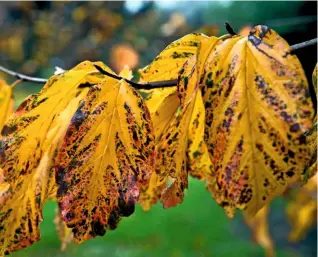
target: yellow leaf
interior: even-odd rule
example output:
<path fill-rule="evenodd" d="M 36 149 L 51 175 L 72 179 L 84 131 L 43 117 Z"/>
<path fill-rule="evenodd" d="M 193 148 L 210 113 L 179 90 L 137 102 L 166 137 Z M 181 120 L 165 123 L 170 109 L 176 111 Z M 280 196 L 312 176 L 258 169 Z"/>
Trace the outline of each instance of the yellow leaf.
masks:
<path fill-rule="evenodd" d="M 195 54 L 196 54 L 202 41 L 209 39 L 209 38 L 202 34 L 197 34 L 193 33 L 185 36 L 180 39 L 175 41 L 170 44 L 156 57 L 152 63 L 144 68 L 139 70 L 141 83 L 146 82 L 169 80 L 177 79 L 184 63 Z M 145 100 L 150 112 L 153 121 L 156 138 L 158 140 L 163 132 L 171 121 L 180 104 L 178 98 L 177 91 L 177 87 L 172 87 L 168 88 L 162 88 L 143 90 L 139 90 L 147 96 Z"/>
<path fill-rule="evenodd" d="M 156 141 L 160 140 L 162 134 L 172 120 L 180 104 L 179 101 L 176 87 L 172 87 L 168 88 L 160 88 L 156 89 L 148 90 L 149 94 L 145 100 L 151 116 L 153 122 L 154 130 Z"/>
<path fill-rule="evenodd" d="M 292 229 L 289 235 L 289 240 L 293 242 L 303 239 L 306 235 L 309 229 L 315 225 L 317 221 L 317 175 L 309 180 L 307 184 L 300 188 L 293 199 L 288 203 L 287 208 L 287 217 L 290 222 Z"/>
<path fill-rule="evenodd" d="M 188 139 L 189 143 L 187 152 L 188 158 L 187 162 L 190 175 L 202 181 L 208 180 L 211 184 L 213 179 L 214 181 L 214 176 L 212 164 L 208 152 L 207 147 L 204 141 L 205 117 L 205 110 L 200 92 L 199 92 L 194 104 L 193 111 L 189 125 L 189 129 L 188 133 L 189 137 Z"/>
<path fill-rule="evenodd" d="M 209 187 L 218 203 L 223 207 L 229 217 L 233 217 L 236 208 L 244 210 L 250 215 L 254 214 L 275 197 L 284 192 L 288 185 L 300 179 L 302 173 L 310 158 L 310 150 L 306 143 L 306 139 L 302 134 L 312 127 L 313 109 L 308 88 L 308 84 L 300 63 L 296 56 L 291 54 L 289 45 L 274 31 L 264 26 L 258 26 L 253 29 L 248 37 L 236 36 L 222 40 L 212 50 L 206 64 L 202 93 L 206 114 L 205 138 L 215 172 L 216 179 L 215 184 Z"/>
<path fill-rule="evenodd" d="M 317 117 L 316 115 L 313 121 L 314 124 L 312 128 L 304 134 L 306 137 L 306 141 L 308 146 L 310 150 L 310 160 L 304 171 L 302 175 L 301 182 L 305 183 L 312 177 L 317 173 L 317 125 Z"/>
<path fill-rule="evenodd" d="M 198 91 L 196 65 L 197 60 L 196 55 L 187 61 L 181 71 L 178 84 L 178 93 L 182 92 L 186 92 L 184 96 L 180 107 L 180 111 L 176 113 L 172 122 L 171 122 L 161 138 L 159 143 L 156 148 L 157 155 L 156 166 L 156 172 L 159 177 L 159 182 L 172 180 L 170 185 L 163 190 L 160 200 L 163 204 L 164 208 L 172 207 L 183 201 L 184 191 L 188 186 L 188 180 L 187 155 L 189 143 L 189 127 L 195 105 L 199 105 L 198 101 L 202 102 L 200 90 Z M 201 124 L 196 125 L 200 126 Z"/>
<path fill-rule="evenodd" d="M 314 124 L 310 130 L 306 132 L 305 132 L 304 136 L 306 136 L 307 143 L 310 148 L 310 154 L 311 158 L 310 161 L 304 171 L 302 175 L 303 175 L 301 180 L 305 183 L 312 177 L 317 173 L 317 168 L 318 170 L 317 163 L 317 113 L 315 113 L 315 116 L 313 120 L 313 124 Z M 314 86 L 315 92 L 315 96 L 317 99 L 317 64 L 312 75 L 312 81 Z"/>
<path fill-rule="evenodd" d="M 25 247 L 39 240 L 40 236 L 39 229 L 39 223 L 42 219 L 42 207 L 46 199 L 55 192 L 55 180 L 51 168 L 53 164 L 57 149 L 65 133 L 69 123 L 78 106 L 79 102 L 88 92 L 88 87 L 101 81 L 105 78 L 99 74 L 92 75 L 97 72 L 91 62 L 83 62 L 73 69 L 62 74 L 53 76 L 39 93 L 29 96 L 17 109 L 4 126 L 2 132 L 3 137 L 0 142 L 0 167 L 3 171 L 4 183 L 8 183 L 5 190 L 1 190 L 0 199 L 0 228 L 0 256 Z"/>
<path fill-rule="evenodd" d="M 139 203 L 144 211 L 149 211 L 153 205 L 155 205 L 160 198 L 161 196 L 162 191 L 166 188 L 167 181 L 166 180 L 160 181 L 159 178 L 158 173 L 157 175 L 154 171 L 151 175 L 148 187 L 144 190 L 140 192 L 140 195 L 138 203 Z"/>
<path fill-rule="evenodd" d="M 188 57 L 183 60 L 176 59 L 185 65 L 171 70 L 165 70 L 166 65 L 171 65 L 174 61 L 169 54 L 169 49 L 173 48 L 173 44 L 163 51 L 148 68 L 144 70 L 146 81 L 155 80 L 168 80 L 178 77 L 177 95 L 181 104 L 180 106 L 176 104 L 176 92 L 172 89 L 163 89 L 151 92 L 146 99 L 148 105 L 151 111 L 152 117 L 154 122 L 157 145 L 157 150 L 156 173 L 153 173 L 150 185 L 147 191 L 142 197 L 141 204 L 147 211 L 153 203 L 160 197 L 165 209 L 171 207 L 183 201 L 184 190 L 188 187 L 188 171 L 195 177 L 204 180 L 209 172 L 211 175 L 211 164 L 203 138 L 204 124 L 204 109 L 200 91 L 198 94 L 199 84 L 198 78 L 208 57 L 208 53 L 219 40 L 215 37 L 202 37 L 193 50 L 192 57 Z M 163 72 L 158 74 L 152 71 L 155 67 Z M 171 184 L 164 189 L 167 183 Z M 182 52 L 177 46 L 176 50 Z"/>
<path fill-rule="evenodd" d="M 272 257 L 276 256 L 276 255 L 273 242 L 270 235 L 268 227 L 268 218 L 269 206 L 267 205 L 260 210 L 259 210 L 255 216 L 249 216 L 245 214 L 244 217 L 245 221 L 252 231 L 254 240 L 262 247 L 264 248 L 266 253 L 266 257 Z"/>
<path fill-rule="evenodd" d="M 55 224 L 58 235 L 61 242 L 61 251 L 64 251 L 67 247 L 72 241 L 73 237 L 72 229 L 67 227 L 64 221 L 62 220 L 58 209 L 57 209 L 55 218 L 54 219 L 54 224 Z"/>
<path fill-rule="evenodd" d="M 1 131 L 5 122 L 13 110 L 12 95 L 12 87 L 8 85 L 7 85 L 5 81 L 0 79 L 0 131 Z"/>
<path fill-rule="evenodd" d="M 149 112 L 141 96 L 123 80 L 119 81 L 109 77 L 101 83 L 91 88 L 87 95 L 81 102 L 79 107 L 74 115 L 66 133 L 63 144 L 57 155 L 56 180 L 58 187 L 57 196 L 62 218 L 68 226 L 73 228 L 74 242 L 79 243 L 97 236 L 105 235 L 106 228 L 115 229 L 122 216 L 128 216 L 133 213 L 135 204 L 139 196 L 139 191 L 147 187 L 153 167 L 154 136 Z"/>
<path fill-rule="evenodd" d="M 180 71 L 183 65 L 192 55 L 196 54 L 201 40 L 207 39 L 207 37 L 201 34 L 189 34 L 167 46 L 155 59 L 151 64 L 139 71 L 140 75 L 140 82 L 147 82 L 177 79 Z M 159 142 L 163 133 L 168 127 L 173 120 L 176 113 L 180 105 L 177 93 L 177 87 L 171 87 L 169 88 L 160 88 L 156 89 L 140 90 L 146 96 L 145 100 L 150 112 L 152 121 L 154 126 L 154 132 L 157 144 Z M 144 210 L 149 210 L 157 201 L 160 198 L 162 190 L 166 187 L 166 179 L 160 182 L 157 173 L 152 173 L 148 189 L 144 192 L 141 192 L 139 202 Z"/>
<path fill-rule="evenodd" d="M 312 82 L 315 90 L 316 96 L 317 98 L 317 82 L 318 84 L 317 79 L 317 70 L 318 64 L 316 64 L 316 65 L 313 72 L 312 77 Z"/>
<path fill-rule="evenodd" d="M 140 81 L 143 82 L 170 80 L 177 79 L 180 71 L 185 61 L 189 59 L 192 55 L 196 53 L 199 45 L 202 40 L 208 39 L 208 37 L 202 34 L 197 34 L 193 33 L 185 36 L 180 39 L 175 41 L 170 44 L 156 57 L 152 63 L 144 68 L 139 70 L 140 76 Z"/>

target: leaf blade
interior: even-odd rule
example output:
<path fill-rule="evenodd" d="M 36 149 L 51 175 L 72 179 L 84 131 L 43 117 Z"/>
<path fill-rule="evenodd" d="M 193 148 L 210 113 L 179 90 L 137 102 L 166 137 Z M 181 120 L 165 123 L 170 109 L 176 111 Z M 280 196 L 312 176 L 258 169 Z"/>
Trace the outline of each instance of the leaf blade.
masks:
<path fill-rule="evenodd" d="M 313 108 L 309 97 L 308 84 L 301 66 L 298 60 L 295 56 L 288 54 L 290 49 L 287 43 L 274 31 L 264 26 L 256 26 L 247 38 L 237 36 L 224 40 L 213 49 L 209 58 L 210 63 L 206 66 L 203 93 L 203 97 L 206 108 L 206 122 L 205 137 L 216 175 L 216 183 L 209 187 L 218 203 L 224 208 L 229 217 L 233 217 L 236 208 L 244 210 L 250 215 L 254 214 L 274 197 L 281 194 L 289 184 L 299 179 L 302 171 L 308 162 L 307 154 L 309 150 L 304 141 L 303 133 L 312 126 Z"/>
<path fill-rule="evenodd" d="M 152 170 L 154 141 L 152 133 L 152 126 L 149 113 L 141 97 L 124 81 L 119 81 L 109 78 L 99 85 L 92 87 L 73 117 L 68 129 L 63 145 L 58 154 L 58 164 L 56 168 L 56 181 L 58 185 L 57 198 L 61 212 L 62 219 L 66 222 L 68 227 L 73 227 L 74 241 L 80 243 L 98 235 L 106 234 L 106 228 L 115 229 L 121 217 L 131 215 L 134 210 L 134 205 L 139 196 L 139 189 L 146 187 Z"/>

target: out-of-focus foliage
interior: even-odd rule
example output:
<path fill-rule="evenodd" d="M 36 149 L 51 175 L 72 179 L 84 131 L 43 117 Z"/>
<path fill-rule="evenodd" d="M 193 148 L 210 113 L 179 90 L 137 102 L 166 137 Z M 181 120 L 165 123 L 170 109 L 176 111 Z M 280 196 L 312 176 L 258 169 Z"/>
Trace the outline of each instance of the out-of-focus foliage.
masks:
<path fill-rule="evenodd" d="M 317 219 L 317 175 L 309 179 L 308 183 L 297 190 L 292 198 L 288 204 L 286 209 L 287 217 L 291 225 L 291 230 L 289 236 L 289 240 L 296 241 L 304 239 L 308 230 L 312 228 L 317 222 L 316 217 Z"/>
<path fill-rule="evenodd" d="M 258 211 L 256 215 L 251 217 L 247 215 L 244 215 L 244 217 L 245 221 L 252 231 L 253 233 L 253 239 L 266 250 L 266 257 L 274 257 L 275 255 L 275 251 L 273 242 L 269 233 L 268 222 L 268 218 L 269 206 L 265 206 L 260 210 Z"/>

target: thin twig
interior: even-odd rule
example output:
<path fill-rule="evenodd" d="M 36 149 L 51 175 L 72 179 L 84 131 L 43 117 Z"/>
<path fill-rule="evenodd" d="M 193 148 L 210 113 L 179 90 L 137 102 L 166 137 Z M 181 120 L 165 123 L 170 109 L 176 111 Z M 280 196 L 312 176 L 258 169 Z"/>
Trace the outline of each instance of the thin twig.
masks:
<path fill-rule="evenodd" d="M 94 66 L 99 72 L 112 78 L 120 80 L 124 80 L 131 85 L 136 89 L 144 89 L 148 90 L 156 88 L 171 87 L 176 85 L 177 84 L 177 80 L 160 81 L 156 82 L 138 83 L 132 81 L 114 74 L 110 73 L 103 69 L 99 66 L 98 65 L 94 65 Z"/>
<path fill-rule="evenodd" d="M 300 43 L 293 45 L 289 48 L 291 48 L 291 51 L 293 51 L 303 48 L 313 45 L 317 44 L 317 38 L 313 39 Z"/>
<path fill-rule="evenodd" d="M 99 72 L 110 77 L 120 80 L 124 80 L 131 85 L 136 89 L 145 89 L 147 90 L 157 88 L 161 88 L 172 87 L 177 85 L 177 80 L 157 81 L 158 82 L 137 83 L 114 74 L 108 72 L 104 70 L 100 67 L 96 65 L 94 65 Z M 1 71 L 18 79 L 24 81 L 26 81 L 38 83 L 45 83 L 49 80 L 43 78 L 39 78 L 27 76 L 10 70 L 0 65 L 0 71 Z M 291 52 L 313 45 L 317 44 L 317 38 L 290 46 Z M 227 28 L 229 33 L 235 33 L 233 29 L 226 23 L 229 27 Z"/>
<path fill-rule="evenodd" d="M 42 84 L 47 82 L 47 79 L 32 77 L 21 74 L 10 70 L 2 66 L 0 66 L 0 71 L 1 71 L 14 77 L 15 77 L 20 80 L 25 81 L 33 82 L 38 83 L 42 83 Z"/>

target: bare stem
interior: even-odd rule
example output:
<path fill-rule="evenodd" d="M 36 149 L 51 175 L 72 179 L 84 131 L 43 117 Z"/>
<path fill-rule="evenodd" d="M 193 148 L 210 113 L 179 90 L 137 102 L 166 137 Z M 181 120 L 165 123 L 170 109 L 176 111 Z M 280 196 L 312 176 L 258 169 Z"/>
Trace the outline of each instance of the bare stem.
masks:
<path fill-rule="evenodd" d="M 314 39 L 313 39 L 300 43 L 293 45 L 290 47 L 292 52 L 299 49 L 307 47 L 313 45 L 317 44 L 317 38 L 316 38 Z"/>
<path fill-rule="evenodd" d="M 138 83 L 132 81 L 114 74 L 110 73 L 103 69 L 99 66 L 98 65 L 94 65 L 97 70 L 101 73 L 110 77 L 120 80 L 124 80 L 136 89 L 144 89 L 148 90 L 152 89 L 157 88 L 171 87 L 176 85 L 177 84 L 177 80 L 160 81 L 156 82 Z"/>
<path fill-rule="evenodd" d="M 42 83 L 42 84 L 47 82 L 47 79 L 41 78 L 32 77 L 21 74 L 10 70 L 2 66 L 0 66 L 0 71 L 1 71 L 7 74 L 17 78 L 18 79 L 24 81 L 26 81 L 38 83 Z"/>
<path fill-rule="evenodd" d="M 108 72 L 102 69 L 100 66 L 94 65 L 99 72 L 110 77 L 120 80 L 124 80 L 136 89 L 143 89 L 148 90 L 156 88 L 161 88 L 172 87 L 177 85 L 177 80 L 157 81 L 158 82 L 137 83 L 114 74 Z M 23 81 L 27 81 L 37 83 L 45 83 L 49 80 L 48 79 L 33 77 L 28 76 L 15 72 L 4 67 L 0 65 L 0 71 L 17 78 L 18 79 Z M 305 48 L 309 46 L 317 44 L 317 38 L 290 46 L 291 52 L 293 52 L 299 49 Z M 229 26 L 228 30 L 231 30 L 227 32 L 235 33 L 231 27 Z M 227 22 L 226 25 L 228 25 Z"/>

